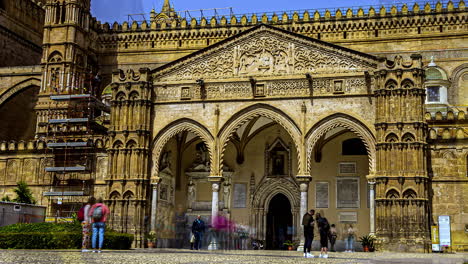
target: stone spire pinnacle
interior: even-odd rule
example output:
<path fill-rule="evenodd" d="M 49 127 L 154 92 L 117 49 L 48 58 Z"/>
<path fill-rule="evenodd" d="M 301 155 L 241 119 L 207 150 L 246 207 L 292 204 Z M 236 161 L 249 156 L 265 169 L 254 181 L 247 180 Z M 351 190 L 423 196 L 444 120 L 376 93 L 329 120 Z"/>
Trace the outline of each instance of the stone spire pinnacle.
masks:
<path fill-rule="evenodd" d="M 162 8 L 161 13 L 167 13 L 171 11 L 171 8 L 169 0 L 165 0 Z"/>

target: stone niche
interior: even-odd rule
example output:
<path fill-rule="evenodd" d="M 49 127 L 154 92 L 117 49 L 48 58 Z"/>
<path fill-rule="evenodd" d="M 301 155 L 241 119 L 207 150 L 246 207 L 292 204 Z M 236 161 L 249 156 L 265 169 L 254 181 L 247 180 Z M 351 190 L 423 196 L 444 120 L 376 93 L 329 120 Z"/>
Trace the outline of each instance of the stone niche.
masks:
<path fill-rule="evenodd" d="M 207 214 L 208 212 L 211 216 L 212 198 L 212 191 L 211 182 L 209 182 L 209 172 L 198 172 L 193 171 L 184 173 L 188 176 L 188 180 L 187 207 L 187 211 L 190 212 L 202 214 Z M 233 187 L 231 183 L 231 177 L 233 172 L 229 170 L 228 171 L 224 170 L 223 173 L 223 177 L 224 181 L 220 184 L 219 193 L 220 193 L 218 206 L 219 210 L 225 213 L 230 213 L 231 195 L 230 195 L 233 191 Z"/>
<path fill-rule="evenodd" d="M 286 144 L 282 139 L 278 137 L 272 144 L 266 144 L 265 149 L 265 177 L 287 177 L 292 175 L 292 163 L 291 146 Z"/>

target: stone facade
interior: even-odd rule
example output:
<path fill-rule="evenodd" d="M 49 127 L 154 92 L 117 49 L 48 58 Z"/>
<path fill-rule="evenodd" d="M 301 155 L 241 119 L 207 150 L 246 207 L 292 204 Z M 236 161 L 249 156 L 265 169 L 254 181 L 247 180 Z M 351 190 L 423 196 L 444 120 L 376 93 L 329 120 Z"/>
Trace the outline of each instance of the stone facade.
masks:
<path fill-rule="evenodd" d="M 0 68 L 0 119 L 12 126 L 16 123 L 10 111 L 20 111 L 19 94 L 35 98 L 30 115 L 22 115 L 28 125 L 0 133 L 5 141 L 0 144 L 0 194 L 9 196 L 16 181 L 27 180 L 41 204 L 47 205 L 50 216 L 64 216 L 91 195 L 104 197 L 111 208 L 110 226 L 114 229 L 135 234 L 135 246 L 144 247 L 144 233 L 156 229 L 161 246 L 171 246 L 185 235 L 174 226 L 174 214 L 184 211 L 189 222 L 198 213 L 208 221 L 219 214 L 250 228 L 251 239 L 268 240 L 268 247 L 279 248 L 286 239 L 301 242 L 301 217 L 308 208 L 315 208 L 337 225 L 341 238 L 349 224 L 355 225 L 358 235 L 376 234 L 380 250 L 430 251 L 430 225 L 436 223 L 439 215 L 451 215 L 454 249 L 462 249 L 466 243 L 466 209 L 462 206 L 467 198 L 467 86 L 466 9 L 464 1 L 410 6 L 315 12 L 205 18 L 187 20 L 177 16 L 167 0 L 160 14 L 152 11 L 150 21 L 102 24 L 90 15 L 90 0 L 62 0 L 39 3 L 44 16 L 41 66 Z M 284 219 L 277 218 L 280 203 L 286 209 Z M 17 56 L 16 65 L 24 64 L 21 56 Z M 22 136 L 13 131 L 29 131 Z"/>
<path fill-rule="evenodd" d="M 42 41 L 44 20 L 45 16 L 44 5 L 47 0 L 2 0 L 0 7 L 0 67 L 11 66 L 35 65 L 39 63 L 42 53 Z"/>

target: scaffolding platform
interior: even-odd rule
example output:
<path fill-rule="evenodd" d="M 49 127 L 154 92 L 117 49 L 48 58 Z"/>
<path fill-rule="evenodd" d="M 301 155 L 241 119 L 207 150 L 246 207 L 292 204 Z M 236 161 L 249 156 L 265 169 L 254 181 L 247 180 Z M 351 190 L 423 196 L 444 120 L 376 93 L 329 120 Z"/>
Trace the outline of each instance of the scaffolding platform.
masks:
<path fill-rule="evenodd" d="M 88 168 L 84 166 L 73 166 L 69 167 L 46 167 L 45 170 L 47 172 L 84 172 L 88 170 Z"/>
<path fill-rule="evenodd" d="M 93 143 L 89 142 L 59 142 L 57 143 L 47 143 L 47 147 L 50 148 L 67 148 L 84 147 L 91 147 Z"/>

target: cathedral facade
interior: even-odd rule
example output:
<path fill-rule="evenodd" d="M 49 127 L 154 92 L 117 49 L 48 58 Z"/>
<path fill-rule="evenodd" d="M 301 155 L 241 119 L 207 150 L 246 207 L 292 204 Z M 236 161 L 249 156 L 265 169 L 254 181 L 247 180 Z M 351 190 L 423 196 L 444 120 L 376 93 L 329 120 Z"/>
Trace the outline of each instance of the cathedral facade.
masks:
<path fill-rule="evenodd" d="M 97 21 L 90 12 L 91 0 L 1 0 L 0 17 L 11 24 L 2 25 L 4 43 L 17 43 L 21 56 L 3 49 L 1 57 L 9 59 L 1 66 L 30 65 L 0 68 L 0 118 L 3 122 L 0 141 L 0 196 L 13 196 L 12 191 L 18 181 L 27 181 L 40 205 L 47 205 L 50 218 L 69 217 L 90 196 L 103 197 L 111 209 L 110 228 L 134 234 L 136 247 L 144 247 L 146 233 L 155 230 L 162 246 L 174 246 L 179 236 L 176 218 L 184 212 L 187 226 L 199 214 L 210 223 L 215 216 L 221 216 L 247 229 L 250 239 L 265 241 L 267 248 L 278 248 L 287 240 L 302 243 L 301 218 L 312 207 L 337 226 L 340 240 L 350 224 L 356 228 L 358 236 L 375 234 L 378 250 L 431 251 L 431 226 L 436 224 L 440 215 L 450 215 L 453 249 L 462 251 L 467 244 L 468 212 L 468 122 L 466 116 L 468 101 L 467 9 L 464 2 L 445 2 L 337 10 L 289 12 L 274 14 L 233 15 L 229 17 L 182 18 L 166 0 L 160 12 L 151 11 L 150 20 L 109 24 Z M 28 35 L 14 33 L 27 29 L 43 37 L 39 56 L 25 55 L 26 50 L 32 54 L 38 50 Z M 32 9 L 37 16 L 25 20 Z"/>

